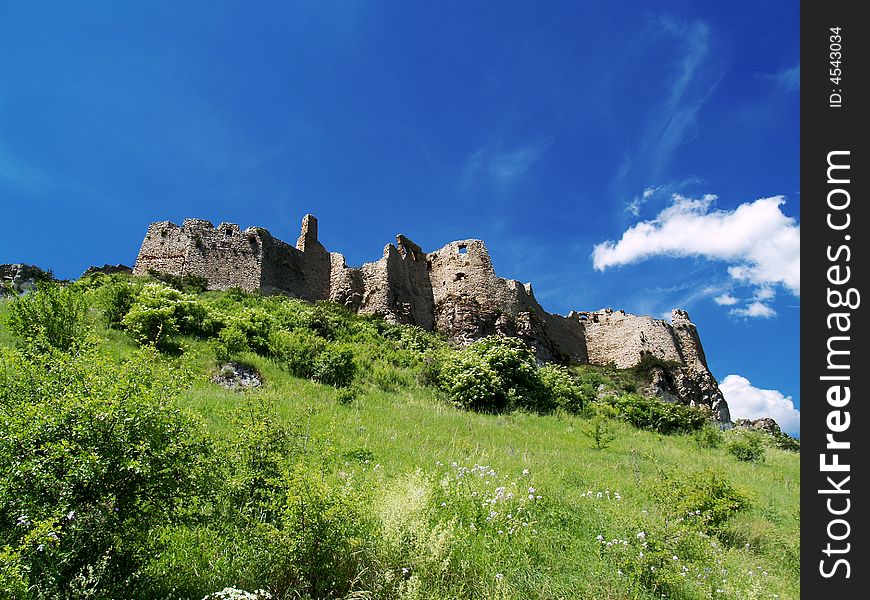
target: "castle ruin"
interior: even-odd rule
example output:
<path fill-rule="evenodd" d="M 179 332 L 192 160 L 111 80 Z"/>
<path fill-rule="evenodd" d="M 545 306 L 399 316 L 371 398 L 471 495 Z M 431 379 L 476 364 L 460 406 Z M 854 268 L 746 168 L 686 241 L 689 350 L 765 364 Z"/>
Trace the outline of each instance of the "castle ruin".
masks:
<path fill-rule="evenodd" d="M 267 230 L 253 226 L 242 231 L 237 224 L 223 223 L 216 227 L 209 221 L 187 218 L 181 227 L 168 221 L 151 223 L 138 255 L 133 274 L 146 274 L 151 270 L 182 276 L 193 275 L 207 278 L 209 289 L 223 290 L 235 287 L 269 293 L 283 293 L 309 301 L 331 300 L 360 313 L 380 314 L 388 321 L 439 331 L 456 343 L 465 343 L 491 334 L 518 337 L 535 349 L 539 360 L 632 367 L 648 354 L 673 364 L 670 369 L 654 368 L 652 385 L 648 392 L 668 400 L 709 407 L 720 424 L 731 425 L 727 404 L 710 372 L 696 328 L 684 310 L 673 310 L 671 322 L 607 309 L 591 312 L 571 312 L 567 317 L 548 313 L 537 303 L 531 285 L 497 276 L 484 242 L 473 239 L 454 241 L 429 254 L 402 234 L 384 248 L 382 259 L 358 267 L 348 267 L 342 254 L 328 251 L 318 240 L 317 218 L 306 215 L 295 247 L 273 237 Z"/>

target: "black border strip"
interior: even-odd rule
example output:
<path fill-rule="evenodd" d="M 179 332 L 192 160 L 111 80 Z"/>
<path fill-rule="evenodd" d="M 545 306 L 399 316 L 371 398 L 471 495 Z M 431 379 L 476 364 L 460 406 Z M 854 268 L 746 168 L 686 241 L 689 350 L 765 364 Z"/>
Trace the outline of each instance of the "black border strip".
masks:
<path fill-rule="evenodd" d="M 870 216 L 867 209 L 870 166 L 866 149 L 870 108 L 867 92 L 870 24 L 858 16 L 860 2 L 813 1 L 801 4 L 801 218 L 802 240 L 801 375 L 801 587 L 804 598 L 867 598 L 870 575 L 866 513 L 870 510 L 867 443 L 870 426 L 868 411 L 870 370 L 863 347 L 869 343 L 866 316 L 870 295 L 859 299 L 851 292 L 852 307 L 834 305 L 853 288 L 858 294 L 867 290 L 864 280 L 868 265 L 866 237 L 870 236 Z M 835 454 L 840 465 L 849 465 L 849 471 L 824 471 L 820 462 L 833 463 Z M 827 434 L 850 447 L 828 448 Z M 850 352 L 831 355 L 828 348 Z M 829 161 L 841 167 L 828 171 Z M 845 401 L 845 387 L 849 388 L 849 402 Z M 849 316 L 831 317 L 832 312 Z M 837 486 L 849 493 L 838 493 Z"/>

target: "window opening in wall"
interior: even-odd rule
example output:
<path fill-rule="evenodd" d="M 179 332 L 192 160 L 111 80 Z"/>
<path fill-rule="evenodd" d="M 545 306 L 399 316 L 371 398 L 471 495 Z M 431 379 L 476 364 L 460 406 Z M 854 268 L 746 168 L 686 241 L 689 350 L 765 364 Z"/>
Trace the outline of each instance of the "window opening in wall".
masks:
<path fill-rule="evenodd" d="M 232 231 L 229 227 L 224 230 L 224 234 L 226 238 L 228 238 L 232 236 Z"/>
<path fill-rule="evenodd" d="M 461 254 L 467 254 L 467 245 L 466 245 L 462 244 L 464 245 L 459 245 L 458 249 L 458 253 Z"/>
<path fill-rule="evenodd" d="M 458 272 L 455 274 L 454 281 L 459 281 L 464 280 L 466 276 L 465 273 L 459 272 Z"/>

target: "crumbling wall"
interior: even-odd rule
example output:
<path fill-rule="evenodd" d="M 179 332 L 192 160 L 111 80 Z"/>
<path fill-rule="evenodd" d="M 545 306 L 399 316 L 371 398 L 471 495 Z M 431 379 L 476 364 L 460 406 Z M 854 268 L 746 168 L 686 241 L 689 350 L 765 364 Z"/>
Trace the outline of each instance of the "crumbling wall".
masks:
<path fill-rule="evenodd" d="M 133 273 L 144 274 L 150 269 L 181 275 L 192 274 L 208 278 L 210 290 L 235 287 L 285 293 L 307 300 L 330 299 L 358 312 L 379 314 L 391 322 L 417 325 L 428 330 L 437 330 L 456 343 L 466 343 L 491 334 L 518 337 L 535 349 L 539 360 L 633 367 L 648 353 L 675 365 L 654 374 L 650 393 L 683 402 L 708 406 L 723 424 L 730 420 L 726 403 L 708 367 L 696 328 L 684 310 L 674 310 L 671 322 L 607 309 L 591 312 L 572 312 L 566 317 L 545 312 L 535 298 L 531 285 L 497 276 L 485 243 L 475 239 L 454 241 L 428 254 L 404 235 L 385 247 L 382 258 L 358 268 L 348 267 L 342 254 L 329 252 L 318 240 L 318 222 L 312 215 L 305 215 L 296 248 L 274 237 L 262 228 L 249 228 L 242 232 L 236 224 L 224 223 L 215 228 L 209 221 L 187 219 L 181 228 L 167 221 L 150 224 Z"/>
<path fill-rule="evenodd" d="M 145 275 L 152 269 L 158 271 L 177 275 L 181 275 L 184 267 L 190 241 L 181 227 L 169 221 L 150 223 L 140 250 L 134 268 L 133 273 L 137 275 Z M 207 220 L 209 226 L 213 227 Z M 195 220 L 190 219 L 185 222 Z"/>
<path fill-rule="evenodd" d="M 647 316 L 632 315 L 621 310 L 604 309 L 600 311 L 579 313 L 579 319 L 585 322 L 585 335 L 589 363 L 603 365 L 612 363 L 619 368 L 628 368 L 637 364 L 644 354 L 651 354 L 661 359 L 678 363 L 684 362 L 678 341 L 671 326 L 664 321 Z"/>

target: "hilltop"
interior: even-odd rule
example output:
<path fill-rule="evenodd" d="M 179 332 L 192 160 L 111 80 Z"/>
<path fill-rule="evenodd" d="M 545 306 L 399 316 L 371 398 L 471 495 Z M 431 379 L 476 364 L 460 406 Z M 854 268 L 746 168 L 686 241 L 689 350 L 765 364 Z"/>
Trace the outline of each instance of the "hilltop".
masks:
<path fill-rule="evenodd" d="M 1 396 L 5 425 L 0 440 L 0 593 L 10 597 L 117 597 L 198 599 L 229 586 L 282 598 L 799 598 L 799 456 L 777 437 L 709 426 L 710 412 L 641 395 L 670 364 L 650 354 L 629 368 L 583 364 L 542 366 L 527 345 L 489 336 L 465 346 L 451 344 L 444 335 L 325 302 L 312 303 L 240 290 L 206 291 L 203 279 L 94 274 L 63 288 L 48 286 L 18 299 L 0 299 Z"/>
<path fill-rule="evenodd" d="M 674 309 L 671 322 L 614 310 L 572 311 L 566 316 L 546 312 L 535 298 L 531 284 L 498 277 L 484 241 L 474 239 L 458 240 L 428 254 L 406 236 L 396 235 L 396 244 L 386 244 L 381 260 L 349 268 L 342 254 L 328 251 L 318 240 L 318 220 L 311 214 L 304 216 L 296 247 L 277 239 L 260 226 L 243 230 L 235 223 L 221 223 L 218 227 L 203 219 L 186 219 L 181 227 L 168 221 L 152 223 L 148 228 L 133 270 L 134 274 L 164 273 L 177 277 L 199 277 L 208 290 L 238 289 L 283 294 L 310 301 L 331 300 L 354 312 L 377 315 L 392 323 L 416 325 L 427 331 L 437 331 L 458 344 L 494 335 L 518 338 L 535 350 L 538 360 L 575 364 L 614 365 L 621 368 L 634 367 L 647 357 L 662 360 L 650 391 L 661 398 L 694 406 L 707 406 L 723 428 L 731 427 L 729 408 L 709 368 L 697 329 L 684 310 Z"/>

